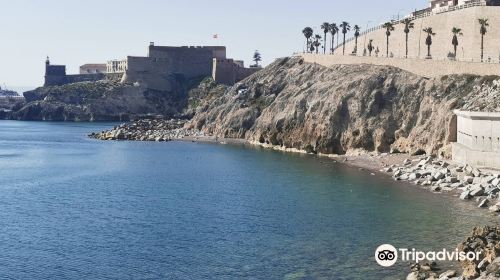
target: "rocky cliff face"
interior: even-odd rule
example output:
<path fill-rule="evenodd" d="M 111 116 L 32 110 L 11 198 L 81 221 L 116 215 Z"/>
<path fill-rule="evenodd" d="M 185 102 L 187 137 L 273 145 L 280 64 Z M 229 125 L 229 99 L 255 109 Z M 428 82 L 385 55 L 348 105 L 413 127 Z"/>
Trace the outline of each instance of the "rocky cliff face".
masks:
<path fill-rule="evenodd" d="M 136 116 L 149 115 L 161 115 L 169 117 L 179 117 L 188 104 L 189 90 L 199 84 L 201 79 L 186 80 L 182 77 L 173 75 L 166 78 L 170 88 L 165 91 L 155 91 L 136 84 L 123 84 L 116 80 L 109 80 L 94 82 L 86 82 L 70 84 L 62 86 L 43 87 L 24 93 L 26 100 L 26 105 L 7 116 L 12 119 L 29 120 L 74 121 L 110 121 L 127 120 Z"/>
<path fill-rule="evenodd" d="M 328 67 L 306 63 L 300 58 L 283 58 L 233 87 L 222 90 L 218 88 L 207 88 L 206 98 L 200 102 L 190 126 L 221 137 L 242 138 L 260 143 L 326 154 L 350 154 L 368 151 L 388 152 L 397 151 L 415 154 L 438 154 L 449 155 L 449 142 L 455 138 L 452 109 L 458 109 L 495 111 L 500 109 L 500 77 L 481 77 L 468 75 L 446 76 L 435 79 L 427 79 L 393 67 L 362 65 L 344 65 Z"/>

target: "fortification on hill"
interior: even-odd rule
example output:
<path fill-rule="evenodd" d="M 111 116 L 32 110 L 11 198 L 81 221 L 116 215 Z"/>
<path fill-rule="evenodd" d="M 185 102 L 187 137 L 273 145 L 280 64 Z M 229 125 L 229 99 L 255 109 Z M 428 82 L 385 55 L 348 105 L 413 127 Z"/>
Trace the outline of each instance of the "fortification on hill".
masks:
<path fill-rule="evenodd" d="M 166 77 L 170 75 L 180 75 L 187 79 L 212 76 L 216 82 L 232 85 L 261 69 L 256 67 L 244 68 L 244 62 L 226 58 L 226 46 L 207 46 L 187 47 L 157 46 L 151 41 L 148 51 L 148 55 L 144 57 L 128 56 L 126 60 L 116 60 L 110 61 L 106 64 L 87 64 L 80 67 L 85 70 L 81 75 L 66 75 L 66 65 L 52 65 L 47 57 L 46 63 L 45 86 L 63 85 L 78 82 L 103 80 L 110 75 L 122 75 L 121 82 L 126 83 L 138 83 L 150 89 L 164 91 L 170 88 L 170 82 Z"/>

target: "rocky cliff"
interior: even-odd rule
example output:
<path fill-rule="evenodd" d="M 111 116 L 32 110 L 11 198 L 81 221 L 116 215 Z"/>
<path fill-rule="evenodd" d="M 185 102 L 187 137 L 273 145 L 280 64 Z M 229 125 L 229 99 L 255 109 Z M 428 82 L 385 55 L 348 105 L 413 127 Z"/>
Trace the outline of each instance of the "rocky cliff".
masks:
<path fill-rule="evenodd" d="M 463 75 L 427 79 L 394 67 L 365 65 L 343 65 L 328 67 L 306 63 L 300 58 L 283 58 L 235 86 L 225 89 L 218 87 L 206 88 L 205 98 L 200 101 L 190 127 L 221 137 L 242 138 L 255 142 L 287 148 L 293 148 L 309 152 L 331 154 L 350 154 L 368 151 L 388 152 L 393 151 L 407 152 L 413 154 L 442 154 L 449 157 L 449 143 L 455 136 L 452 110 L 458 108 L 470 110 L 500 110 L 499 77 Z"/>
<path fill-rule="evenodd" d="M 188 106 L 189 90 L 199 85 L 201 79 L 186 79 L 181 76 L 172 75 L 165 78 L 169 85 L 169 89 L 165 91 L 157 91 L 149 89 L 139 84 L 123 84 L 116 80 L 106 80 L 95 82 L 84 82 L 58 86 L 43 87 L 24 93 L 27 103 L 10 114 L 7 118 L 23 120 L 81 121 L 110 121 L 127 120 L 135 117 L 147 115 L 161 115 L 169 117 L 180 117 L 184 109 Z"/>

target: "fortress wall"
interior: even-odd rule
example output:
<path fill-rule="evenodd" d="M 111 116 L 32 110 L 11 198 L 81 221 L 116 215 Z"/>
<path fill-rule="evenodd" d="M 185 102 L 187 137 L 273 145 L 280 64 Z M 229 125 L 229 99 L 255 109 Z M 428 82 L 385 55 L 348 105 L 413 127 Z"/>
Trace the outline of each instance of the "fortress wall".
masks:
<path fill-rule="evenodd" d="M 65 84 L 69 84 L 73 83 L 84 82 L 96 81 L 103 80 L 107 77 L 106 76 L 104 73 L 96 73 L 92 74 L 82 74 L 70 75 L 66 75 L 66 79 Z"/>
<path fill-rule="evenodd" d="M 453 52 L 452 35 L 451 31 L 453 27 L 461 28 L 464 35 L 459 37 L 459 45 L 457 49 L 457 59 L 469 61 L 480 61 L 480 51 L 481 37 L 479 32 L 480 26 L 478 22 L 478 18 L 485 18 L 489 19 L 489 24 L 488 31 L 485 36 L 484 55 L 486 61 L 489 57 L 494 62 L 499 62 L 500 52 L 500 6 L 483 6 L 481 7 L 475 7 L 439 14 L 414 20 L 415 28 L 410 31 L 409 36 L 409 57 L 416 58 L 414 57 L 424 58 L 427 54 L 427 47 L 425 44 L 426 34 L 421 30 L 427 27 L 432 27 L 436 34 L 433 38 L 433 43 L 431 47 L 431 54 L 434 59 L 447 59 L 448 52 Z M 362 57 L 364 46 L 368 45 L 369 39 L 373 39 L 373 45 L 380 50 L 379 56 L 386 56 L 386 40 L 385 29 L 379 29 L 358 38 L 358 50 L 357 55 Z M 395 57 L 405 57 L 405 41 L 404 24 L 397 24 L 390 37 L 389 52 L 393 53 Z M 346 55 L 353 52 L 355 44 L 354 39 L 346 44 Z M 335 51 L 336 54 L 342 54 L 342 44 Z"/>
<path fill-rule="evenodd" d="M 425 77 L 436 77 L 445 75 L 458 74 L 493 75 L 500 76 L 500 63 L 490 63 L 468 62 L 444 60 L 409 58 L 408 59 L 402 58 L 370 57 L 334 55 L 301 54 L 300 56 L 303 57 L 305 62 L 316 63 L 328 67 L 334 65 L 338 65 L 367 64 L 385 66 L 393 66 L 413 73 Z"/>
<path fill-rule="evenodd" d="M 229 85 L 233 85 L 249 76 L 258 71 L 262 68 L 249 68 L 241 67 L 242 63 L 240 62 L 235 62 L 234 60 L 230 59 L 223 60 L 219 59 L 213 59 L 213 68 L 212 77 L 215 82 Z"/>

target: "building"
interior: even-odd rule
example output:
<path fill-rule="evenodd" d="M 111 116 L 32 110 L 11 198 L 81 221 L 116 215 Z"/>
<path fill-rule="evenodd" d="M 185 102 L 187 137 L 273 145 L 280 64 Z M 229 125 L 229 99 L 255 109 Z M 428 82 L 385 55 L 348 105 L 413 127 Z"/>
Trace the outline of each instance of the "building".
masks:
<path fill-rule="evenodd" d="M 66 72 L 66 65 L 52 65 L 48 56 L 45 63 L 45 79 L 44 86 L 58 86 L 77 82 L 96 81 L 101 80 L 105 78 L 105 73 L 91 73 L 87 74 L 67 75 Z"/>
<path fill-rule="evenodd" d="M 260 67 L 256 67 L 244 68 L 244 62 L 240 60 L 226 59 L 221 59 L 213 58 L 213 69 L 212 76 L 213 80 L 219 83 L 228 85 L 232 85 L 240 81 L 258 71 L 262 69 Z"/>
<path fill-rule="evenodd" d="M 222 46 L 183 46 L 179 47 L 167 46 L 155 46 L 154 42 L 151 42 L 148 49 L 148 56 L 144 57 L 135 57 L 131 56 L 127 57 L 127 67 L 122 80 L 123 82 L 143 84 L 149 88 L 159 90 L 167 90 L 170 86 L 169 81 L 165 78 L 170 75 L 178 75 L 188 79 L 200 77 L 208 77 L 212 76 L 216 81 L 229 84 L 233 84 L 242 79 L 255 72 L 255 69 L 249 70 L 245 70 L 243 62 L 226 58 L 226 47 Z"/>
<path fill-rule="evenodd" d="M 456 116 L 456 131 L 457 133 L 456 142 L 452 143 L 452 157 L 455 162 L 472 165 L 483 168 L 500 169 L 500 113 L 496 112 L 472 112 L 455 110 L 454 113 Z"/>
<path fill-rule="evenodd" d="M 80 74 L 87 74 L 106 73 L 107 71 L 107 65 L 105 64 L 85 64 L 81 66 L 80 67 Z"/>
<path fill-rule="evenodd" d="M 109 73 L 125 73 L 125 72 L 127 69 L 127 60 L 111 60 L 107 62 L 106 68 L 106 72 Z"/>
<path fill-rule="evenodd" d="M 102 80 L 108 77 L 121 77 L 121 83 L 138 84 L 152 90 L 167 91 L 171 90 L 171 81 L 168 77 L 176 76 L 186 79 L 212 77 L 216 82 L 232 85 L 261 69 L 255 67 L 245 68 L 243 61 L 226 58 L 226 47 L 222 46 L 183 46 L 179 47 L 167 46 L 156 46 L 152 41 L 148 48 L 147 56 L 143 57 L 133 56 L 128 56 L 126 60 L 111 60 L 105 64 L 87 64 L 80 66 L 80 75 L 66 75 L 66 65 L 52 65 L 48 57 L 46 61 L 45 86 L 55 86 L 71 83 Z"/>

